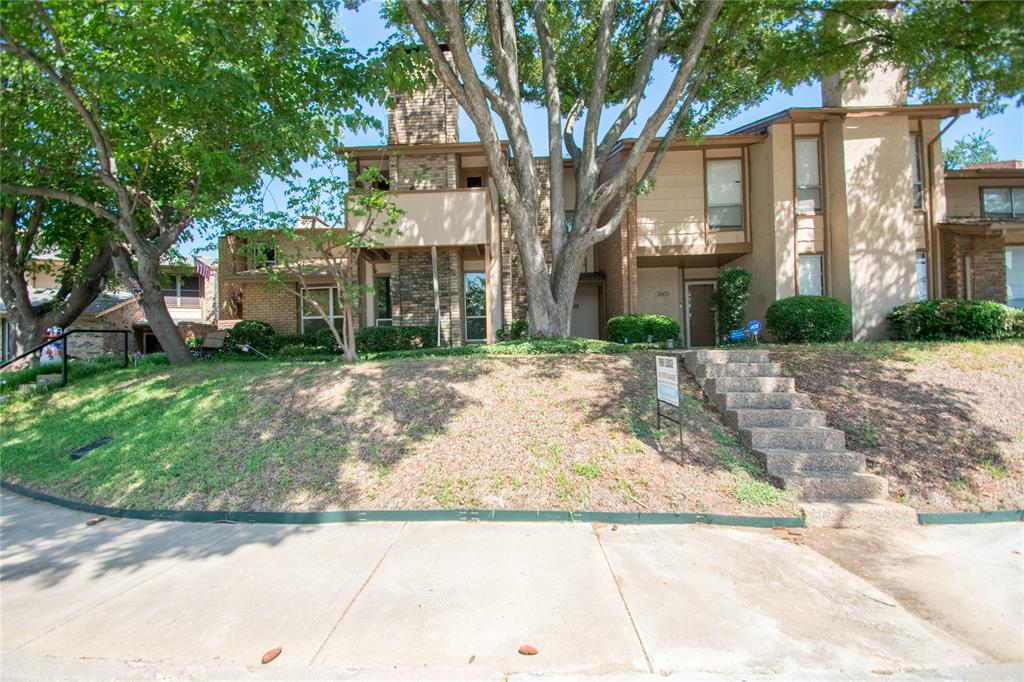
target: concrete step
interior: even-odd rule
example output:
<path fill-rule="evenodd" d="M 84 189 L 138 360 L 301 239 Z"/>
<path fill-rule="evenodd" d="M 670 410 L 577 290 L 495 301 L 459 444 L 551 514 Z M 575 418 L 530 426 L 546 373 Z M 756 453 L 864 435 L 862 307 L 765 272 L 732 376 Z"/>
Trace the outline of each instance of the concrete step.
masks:
<path fill-rule="evenodd" d="M 809 476 L 772 476 L 784 489 L 792 491 L 800 500 L 819 501 L 885 499 L 888 493 L 888 481 L 884 477 L 861 473 L 823 474 Z"/>
<path fill-rule="evenodd" d="M 863 470 L 865 463 L 864 454 L 851 451 L 767 449 L 754 450 L 755 459 L 772 475 L 781 477 L 798 475 L 809 476 L 820 474 L 854 474 Z"/>
<path fill-rule="evenodd" d="M 868 528 L 902 526 L 917 526 L 917 513 L 912 507 L 880 499 L 878 500 L 844 501 L 826 501 L 806 502 L 801 504 L 805 517 L 805 526 L 810 527 L 839 528 Z"/>
<path fill-rule="evenodd" d="M 700 349 L 702 350 L 689 351 L 686 357 L 697 363 L 705 364 L 718 363 L 764 363 L 769 362 L 769 352 L 764 350 L 736 350 L 714 349 Z"/>
<path fill-rule="evenodd" d="M 845 434 L 841 431 L 825 427 L 791 427 L 781 428 L 759 427 L 739 428 L 741 440 L 746 447 L 755 450 L 769 449 L 814 450 L 825 450 L 840 451 L 845 450 Z"/>
<path fill-rule="evenodd" d="M 804 394 L 793 392 L 759 393 L 730 392 L 714 396 L 713 401 L 718 410 L 723 413 L 728 410 L 737 409 L 792 409 L 805 408 L 810 405 L 809 398 Z"/>
<path fill-rule="evenodd" d="M 818 410 L 802 409 L 734 409 L 725 411 L 725 421 L 736 428 L 759 427 L 770 427 L 774 428 L 789 427 L 826 427 L 826 416 L 824 412 Z"/>
<path fill-rule="evenodd" d="M 787 377 L 717 377 L 707 379 L 704 385 L 704 390 L 710 394 L 736 392 L 748 393 L 753 392 L 791 392 L 795 390 L 795 382 L 793 378 Z"/>
<path fill-rule="evenodd" d="M 697 379 L 717 377 L 776 377 L 781 375 L 781 363 L 733 363 L 723 363 L 697 364 L 693 373 Z"/>

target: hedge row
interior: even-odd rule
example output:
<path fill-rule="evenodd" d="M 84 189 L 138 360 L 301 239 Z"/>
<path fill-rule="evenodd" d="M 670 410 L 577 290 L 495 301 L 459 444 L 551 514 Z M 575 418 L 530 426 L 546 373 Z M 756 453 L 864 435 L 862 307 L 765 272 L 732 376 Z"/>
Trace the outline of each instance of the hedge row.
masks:
<path fill-rule="evenodd" d="M 1024 338 L 1024 312 L 996 302 L 947 299 L 933 299 L 897 306 L 887 317 L 896 338 L 907 340 L 950 340 Z"/>
<path fill-rule="evenodd" d="M 241 345 L 247 345 L 264 353 L 276 353 L 288 356 L 303 355 L 315 350 L 321 353 L 334 353 L 339 351 L 329 328 L 306 334 L 277 334 L 270 324 L 256 320 L 243 320 L 230 329 L 227 335 L 225 347 L 232 350 Z M 372 353 L 436 347 L 436 331 L 433 325 L 418 326 L 367 327 L 356 331 L 356 347 L 358 353 Z"/>
<path fill-rule="evenodd" d="M 845 303 L 832 297 L 800 295 L 777 300 L 770 305 L 766 312 L 766 329 L 781 343 L 811 343 L 840 341 L 850 335 L 852 319 L 850 307 Z"/>

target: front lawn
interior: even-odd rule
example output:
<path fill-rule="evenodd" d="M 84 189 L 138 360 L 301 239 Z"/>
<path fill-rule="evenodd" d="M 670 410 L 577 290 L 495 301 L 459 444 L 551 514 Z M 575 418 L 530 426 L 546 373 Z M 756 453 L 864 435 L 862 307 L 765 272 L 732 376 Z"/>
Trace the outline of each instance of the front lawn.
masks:
<path fill-rule="evenodd" d="M 827 412 L 829 424 L 846 432 L 849 448 L 866 454 L 869 470 L 889 478 L 892 498 L 924 511 L 1024 509 L 1024 341 L 946 343 L 906 342 L 829 344 L 801 346 L 771 346 L 773 360 L 783 361 L 785 373 L 796 378 L 797 390 L 809 393 L 816 405 Z"/>
<path fill-rule="evenodd" d="M 279 510 L 465 508 L 712 512 L 724 514 L 798 515 L 797 505 L 768 483 L 729 430 L 701 400 L 696 384 L 683 376 L 683 447 L 673 424 L 657 432 L 653 425 L 654 389 L 652 353 L 520 356 L 494 356 L 476 350 L 467 356 L 411 358 L 347 365 L 293 361 L 207 362 L 184 368 L 158 367 L 111 371 L 72 382 L 67 388 L 37 395 L 16 395 L 0 408 L 3 478 L 56 494 L 93 503 L 143 508 Z M 114 440 L 71 462 L 69 451 L 110 435 Z"/>

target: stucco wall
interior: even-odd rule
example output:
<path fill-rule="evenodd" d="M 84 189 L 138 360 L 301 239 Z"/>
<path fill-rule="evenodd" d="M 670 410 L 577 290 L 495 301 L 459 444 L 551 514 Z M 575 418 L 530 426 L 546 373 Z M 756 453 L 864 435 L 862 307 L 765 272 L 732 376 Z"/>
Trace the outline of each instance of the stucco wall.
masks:
<path fill-rule="evenodd" d="M 1009 178 L 993 178 L 989 179 L 959 178 L 950 177 L 945 179 L 947 203 L 947 213 L 950 218 L 961 217 L 981 217 L 981 187 L 1024 187 L 1024 178 L 1017 179 Z"/>
<path fill-rule="evenodd" d="M 916 229 L 913 206 L 911 164 L 908 142 L 908 122 L 903 116 L 847 118 L 842 125 L 843 168 L 846 181 L 847 247 L 849 256 L 850 300 L 853 310 L 853 332 L 856 339 L 885 337 L 888 332 L 885 316 L 893 307 L 916 299 L 915 249 L 916 245 Z"/>

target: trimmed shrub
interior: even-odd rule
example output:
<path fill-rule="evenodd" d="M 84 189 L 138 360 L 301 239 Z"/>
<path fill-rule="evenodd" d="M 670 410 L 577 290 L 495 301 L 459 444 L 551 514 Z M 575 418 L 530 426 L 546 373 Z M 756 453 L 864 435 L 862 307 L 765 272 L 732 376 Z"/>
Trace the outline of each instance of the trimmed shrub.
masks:
<path fill-rule="evenodd" d="M 528 320 L 513 320 L 507 327 L 503 327 L 495 332 L 496 337 L 498 342 L 507 341 L 513 341 L 525 339 L 528 333 Z"/>
<path fill-rule="evenodd" d="M 726 336 L 732 330 L 742 327 L 746 317 L 746 308 L 752 276 L 749 272 L 741 268 L 731 267 L 724 267 L 719 271 L 716 288 L 711 297 L 716 316 L 719 337 Z"/>
<path fill-rule="evenodd" d="M 275 332 L 271 324 L 258 320 L 242 320 L 229 330 L 226 336 L 225 345 L 233 350 L 244 344 L 261 351 L 266 352 L 274 350 L 276 345 Z"/>
<path fill-rule="evenodd" d="M 768 307 L 766 314 L 766 327 L 781 343 L 812 343 L 838 341 L 845 339 L 851 332 L 852 317 L 850 307 L 842 301 L 830 297 L 801 295 L 777 300 Z"/>
<path fill-rule="evenodd" d="M 420 326 L 394 326 L 366 327 L 356 332 L 356 347 L 358 353 L 374 353 L 436 347 L 436 328 L 432 325 Z"/>
<path fill-rule="evenodd" d="M 634 314 L 614 317 L 608 320 L 607 326 L 608 336 L 611 341 L 619 343 L 661 343 L 669 340 L 678 341 L 680 333 L 680 328 L 677 321 L 667 316 L 659 315 Z"/>
<path fill-rule="evenodd" d="M 907 340 L 956 340 L 981 339 L 1024 338 L 1024 312 L 996 302 L 948 299 L 933 299 L 906 304 L 894 308 L 887 317 L 896 338 Z"/>

